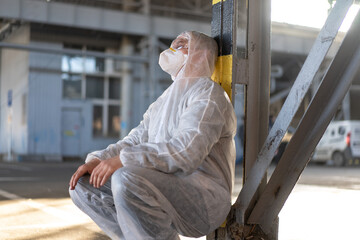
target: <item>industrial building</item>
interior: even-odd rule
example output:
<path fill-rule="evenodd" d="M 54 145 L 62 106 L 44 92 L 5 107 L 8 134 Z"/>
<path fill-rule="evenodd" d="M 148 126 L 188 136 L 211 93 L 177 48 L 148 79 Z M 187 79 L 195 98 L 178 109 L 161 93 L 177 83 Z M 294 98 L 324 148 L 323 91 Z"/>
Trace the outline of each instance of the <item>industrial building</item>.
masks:
<path fill-rule="evenodd" d="M 61 161 L 66 158 L 83 157 L 90 151 L 103 148 L 123 137 L 140 122 L 146 109 L 171 83 L 170 77 L 161 71 L 157 61 L 160 52 L 168 47 L 172 40 L 183 30 L 196 30 L 210 35 L 211 25 L 211 2 L 207 0 L 188 1 L 132 0 L 119 1 L 105 0 L 96 1 L 84 0 L 0 0 L 0 156 L 18 161 L 33 160 Z M 272 55 L 271 100 L 270 114 L 276 116 L 319 31 L 316 29 L 273 22 L 271 42 Z M 338 114 L 338 119 L 360 119 L 360 112 L 353 103 L 358 102 L 360 97 L 359 83 L 355 83 Z M 240 124 L 242 124 L 242 89 L 240 85 L 235 100 L 240 104 L 235 104 Z M 242 49 L 241 35 L 237 48 Z M 307 105 L 310 98 L 305 98 L 303 105 Z M 312 93 L 316 91 L 317 85 L 313 85 Z M 344 35 L 339 34 L 340 41 Z"/>
<path fill-rule="evenodd" d="M 168 0 L 0 0 L 0 159 L 7 168 L 31 172 L 25 165 L 41 166 L 38 171 L 48 175 L 45 165 L 55 165 L 59 169 L 68 164 L 75 165 L 74 159 L 84 159 L 87 153 L 102 148 L 123 138 L 140 122 L 145 111 L 172 83 L 170 77 L 161 70 L 158 64 L 159 53 L 168 48 L 172 40 L 182 31 L 193 30 L 202 32 L 214 38 L 219 47 L 217 61 L 211 78 L 225 90 L 219 95 L 227 94 L 234 105 L 237 116 L 236 158 L 243 157 L 242 166 L 234 167 L 233 141 L 229 134 L 218 136 L 221 147 L 230 146 L 231 150 L 219 151 L 219 161 L 209 167 L 209 172 L 214 172 L 228 158 L 229 168 L 218 170 L 229 173 L 235 170 L 239 192 L 232 196 L 230 210 L 226 211 L 216 204 L 204 204 L 224 193 L 219 189 L 212 190 L 208 187 L 227 177 L 223 175 L 212 177 L 198 188 L 190 191 L 199 194 L 204 200 L 199 208 L 207 207 L 224 215 L 211 229 L 200 233 L 210 239 L 259 239 L 277 240 L 279 233 L 279 215 L 304 170 L 317 153 L 317 145 L 325 132 L 334 137 L 338 133 L 346 150 L 359 146 L 359 128 L 338 127 L 329 131 L 328 125 L 335 120 L 360 120 L 360 112 L 357 106 L 360 96 L 360 14 L 359 0 L 322 0 L 324 21 L 320 29 L 272 21 L 271 8 L 274 1 L 250 0 Z M 70 180 L 70 190 L 74 189 L 79 177 L 91 172 L 90 184 L 100 176 L 102 185 L 126 160 L 126 147 L 119 152 L 111 151 L 116 157 L 101 155 L 95 157 L 105 161 L 91 161 L 79 168 Z M 144 173 L 134 173 L 131 182 L 134 192 L 124 190 L 126 201 L 141 206 L 140 202 L 150 206 L 149 211 L 170 214 L 177 212 L 163 208 L 156 200 L 166 194 L 152 182 L 155 178 L 145 178 L 151 189 L 145 198 L 155 199 L 153 204 L 142 199 L 141 178 L 150 173 L 143 168 Z M 0 190 L 0 197 L 24 203 L 23 197 L 15 195 L 16 182 L 30 180 L 45 185 L 49 179 L 27 178 L 4 177 L 0 180 L 9 182 L 6 191 Z M 352 168 L 359 165 L 360 159 L 355 153 L 345 160 L 339 151 L 330 157 L 333 165 Z M 338 173 L 332 172 L 322 176 L 316 185 L 325 182 L 333 188 L 347 177 L 341 169 Z M 197 176 L 197 172 L 165 171 L 153 164 L 151 168 L 182 178 Z M 303 1 L 298 6 L 304 7 L 299 19 L 305 20 L 308 8 L 317 4 Z M 173 191 L 173 185 L 183 185 L 167 181 L 154 174 L 159 182 Z M 192 48 L 184 44 L 171 50 L 177 49 L 190 56 Z M 219 117 L 204 114 L 200 120 L 211 124 L 210 118 L 219 122 Z M 316 215 L 328 216 L 320 211 L 308 211 L 306 222 Z M 30 204 L 29 206 L 49 213 L 48 205 Z M 348 31 L 341 31 L 341 25 L 353 15 Z M 183 211 L 184 215 L 205 215 L 212 221 L 215 215 Z M 86 187 L 79 199 L 83 202 L 91 199 Z M 125 189 L 127 184 L 118 180 L 119 171 L 111 178 Z M 293 222 L 299 230 L 311 234 L 314 230 L 301 228 L 301 223 Z M 113 162 L 116 167 L 104 172 L 102 166 Z M 327 205 L 330 209 L 348 212 L 336 204 Z M 166 163 L 161 152 L 156 158 L 160 165 Z M 118 194 L 114 183 L 108 199 Z M 120 226 L 116 234 L 121 237 L 126 227 Z M 31 225 L 14 229 L 30 229 L 44 225 Z M 316 199 L 313 188 L 306 198 Z M 196 142 L 191 139 L 192 148 L 207 141 Z M 351 175 L 351 189 L 358 189 Z M 196 152 L 185 157 L 193 162 Z M 143 151 L 137 151 L 134 158 L 145 155 Z M 303 202 L 302 197 L 295 206 L 299 209 Z M 46 163 L 42 161 L 56 162 L 69 161 L 61 164 Z M 209 196 L 202 195 L 202 190 L 211 192 Z M 171 112 L 177 109 L 179 105 L 171 105 Z M 313 12 L 313 20 L 317 20 L 318 12 Z M 199 158 L 208 164 L 213 160 Z M 103 175 L 98 175 L 97 163 L 100 168 Z M 137 139 L 146 139 L 146 130 L 143 135 Z M 169 156 L 180 156 L 183 151 L 173 154 Z M 231 158 L 222 157 L 231 151 Z M 93 187 L 97 188 L 100 181 L 96 181 Z M 176 201 L 181 201 L 177 190 Z M 202 126 L 192 132 L 201 132 Z M 109 206 L 100 206 L 101 212 Z M 111 207 L 117 208 L 115 199 Z M 148 140 L 156 145 L 158 140 Z M 171 146 L 185 145 L 177 142 Z M 335 169 L 325 166 L 323 170 Z M 234 123 L 233 112 L 230 121 Z M 317 186 L 316 191 L 325 188 Z M 205 130 L 213 130 L 211 125 Z M 229 142 L 221 142 L 225 137 Z M 35 160 L 41 163 L 26 162 Z M 212 139 L 213 132 L 207 138 Z"/>

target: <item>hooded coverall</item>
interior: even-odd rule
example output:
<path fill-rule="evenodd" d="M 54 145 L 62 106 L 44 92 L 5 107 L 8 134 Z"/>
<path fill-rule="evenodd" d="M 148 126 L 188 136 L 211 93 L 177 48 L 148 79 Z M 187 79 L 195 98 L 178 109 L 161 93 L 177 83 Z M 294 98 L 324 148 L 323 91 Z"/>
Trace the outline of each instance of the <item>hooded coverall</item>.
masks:
<path fill-rule="evenodd" d="M 234 174 L 235 156 L 234 136 L 236 132 L 236 118 L 231 102 L 223 89 L 210 79 L 214 68 L 217 55 L 217 44 L 212 38 L 197 32 L 185 32 L 180 35 L 188 38 L 188 55 L 184 64 L 171 85 L 146 111 L 140 124 L 123 139 L 114 144 L 109 145 L 106 149 L 88 154 L 86 161 L 96 158 L 102 160 L 118 155 L 124 166 L 116 171 L 105 185 L 98 189 L 89 184 L 89 176 L 81 177 L 74 191 L 69 191 L 73 202 L 83 211 L 90 216 L 103 231 L 113 239 L 141 240 L 146 239 L 179 239 L 178 234 L 191 237 L 198 237 L 208 234 L 222 224 L 230 209 Z"/>

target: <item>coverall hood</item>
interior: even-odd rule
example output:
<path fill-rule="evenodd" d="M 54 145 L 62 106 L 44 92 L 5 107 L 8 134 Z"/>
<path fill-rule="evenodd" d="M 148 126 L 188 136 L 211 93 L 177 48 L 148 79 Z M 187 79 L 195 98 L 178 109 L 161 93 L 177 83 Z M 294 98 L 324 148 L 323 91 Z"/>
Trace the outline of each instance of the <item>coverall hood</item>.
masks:
<path fill-rule="evenodd" d="M 185 63 L 183 68 L 179 72 L 175 78 L 175 80 L 181 78 L 190 78 L 207 77 L 211 77 L 214 70 L 217 57 L 218 53 L 218 49 L 216 41 L 212 38 L 204 34 L 194 31 L 187 31 L 178 35 L 188 39 L 188 56 Z"/>

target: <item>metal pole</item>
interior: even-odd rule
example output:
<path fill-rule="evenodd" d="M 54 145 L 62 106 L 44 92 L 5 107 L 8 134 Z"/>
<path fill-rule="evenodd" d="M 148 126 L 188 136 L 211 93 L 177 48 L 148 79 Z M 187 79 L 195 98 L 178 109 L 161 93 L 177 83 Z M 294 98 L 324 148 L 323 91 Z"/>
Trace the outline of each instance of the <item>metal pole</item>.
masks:
<path fill-rule="evenodd" d="M 217 41 L 219 48 L 218 54 L 219 54 L 213 75 L 212 76 L 212 80 L 218 83 L 225 91 L 228 95 L 230 99 L 234 103 L 235 85 L 235 72 L 236 68 L 235 63 L 237 58 L 236 53 L 236 18 L 237 0 L 212 0 L 212 11 L 211 36 Z M 228 216 L 228 221 L 224 222 L 221 227 L 220 227 L 206 237 L 209 240 L 224 240 L 229 238 L 228 233 L 229 226 L 234 222 L 234 218 Z"/>
<path fill-rule="evenodd" d="M 249 175 L 250 171 L 256 160 L 256 158 L 266 138 L 268 132 L 269 106 L 269 92 L 271 65 L 270 50 L 270 33 L 271 25 L 270 12 L 271 0 L 249 0 L 248 27 L 248 52 L 249 80 L 246 89 L 245 137 L 245 148 L 243 178 L 244 184 Z M 242 219 L 237 219 L 238 223 L 245 224 L 244 218 L 247 216 L 242 216 Z"/>
<path fill-rule="evenodd" d="M 342 101 L 342 106 L 343 120 L 350 120 L 351 118 L 350 103 L 351 105 L 350 100 L 350 93 L 351 95 L 350 91 L 349 91 L 344 98 L 343 103 Z"/>
<path fill-rule="evenodd" d="M 211 36 L 217 41 L 219 48 L 219 54 L 213 75 L 211 76 L 212 80 L 218 83 L 226 92 L 231 100 L 233 101 L 235 81 L 232 80 L 235 79 L 235 71 L 236 67 L 234 63 L 235 63 L 237 58 L 236 53 L 236 16 L 235 12 L 237 4 L 237 0 L 213 0 L 213 5 L 212 10 L 213 14 L 211 28 Z"/>
<path fill-rule="evenodd" d="M 244 169 L 244 180 L 245 182 L 249 171 L 255 161 L 259 151 L 267 135 L 268 129 L 269 94 L 270 74 L 271 69 L 270 48 L 270 30 L 271 26 L 270 11 L 271 0 L 251 0 L 249 3 L 248 40 L 249 81 L 246 90 L 247 99 L 246 108 L 246 137 Z"/>

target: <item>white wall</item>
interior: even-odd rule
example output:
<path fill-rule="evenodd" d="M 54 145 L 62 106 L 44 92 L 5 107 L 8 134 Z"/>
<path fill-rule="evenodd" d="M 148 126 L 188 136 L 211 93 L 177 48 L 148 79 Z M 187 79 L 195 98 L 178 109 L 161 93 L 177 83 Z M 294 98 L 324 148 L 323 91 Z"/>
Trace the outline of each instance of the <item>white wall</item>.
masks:
<path fill-rule="evenodd" d="M 11 136 L 12 135 L 12 149 L 15 154 L 22 154 L 27 152 L 27 126 L 26 122 L 27 116 L 26 106 L 27 100 L 28 68 L 29 56 L 28 52 L 8 49 L 2 49 L 1 56 L 0 101 L 0 153 L 6 153 L 8 150 L 8 141 Z M 30 31 L 28 25 L 24 25 L 12 33 L 5 41 L 8 42 L 22 44 L 28 44 L 29 42 Z M 12 133 L 10 134 L 8 117 L 9 115 L 9 109 L 7 101 L 9 90 L 12 90 L 13 99 L 12 104 L 13 115 L 12 122 Z"/>
<path fill-rule="evenodd" d="M 37 52 L 31 52 L 29 58 L 29 67 L 30 71 L 29 76 L 29 83 L 28 87 L 29 91 L 28 97 L 29 101 L 28 108 L 29 113 L 28 118 L 28 139 L 29 143 L 28 150 L 28 154 L 53 156 L 55 158 L 61 154 L 60 148 L 61 140 L 60 134 L 61 128 L 61 75 L 60 71 L 61 67 L 61 55 L 41 53 Z M 62 44 L 39 42 L 31 42 L 31 45 L 37 45 L 55 48 L 62 48 Z"/>

